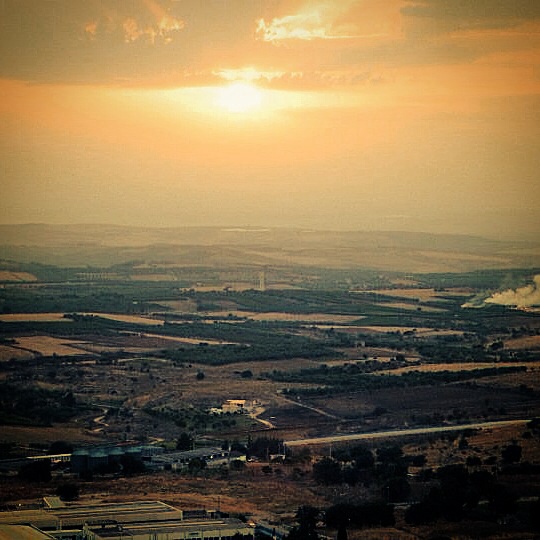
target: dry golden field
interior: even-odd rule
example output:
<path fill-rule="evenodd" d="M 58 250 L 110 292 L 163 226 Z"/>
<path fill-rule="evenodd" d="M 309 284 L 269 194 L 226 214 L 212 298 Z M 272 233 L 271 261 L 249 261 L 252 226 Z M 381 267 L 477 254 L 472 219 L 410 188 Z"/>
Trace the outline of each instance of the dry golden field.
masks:
<path fill-rule="evenodd" d="M 447 311 L 441 308 L 436 308 L 429 306 L 422 306 L 409 303 L 401 302 L 391 302 L 389 303 L 384 303 L 384 306 L 395 309 L 412 311 L 419 310 L 426 312 L 435 313 L 439 313 Z"/>
<path fill-rule="evenodd" d="M 519 350 L 524 349 L 532 350 L 540 349 L 540 335 L 535 336 L 525 336 L 513 339 L 509 339 L 504 341 L 504 347 L 507 349 Z"/>
<path fill-rule="evenodd" d="M 231 313 L 238 317 L 243 317 L 254 320 L 265 321 L 304 321 L 308 322 L 331 321 L 336 324 L 353 322 L 362 318 L 361 316 L 351 315 L 345 315 L 322 313 L 297 313 L 275 312 L 266 312 L 262 313 L 256 312 L 235 310 Z M 227 317 L 232 311 L 220 311 L 216 312 L 208 312 L 207 315 L 217 317 Z"/>
<path fill-rule="evenodd" d="M 192 313 L 196 312 L 197 304 L 195 300 L 187 299 L 183 300 L 162 300 L 158 302 L 158 303 L 166 308 L 169 308 L 176 312 L 185 313 Z"/>
<path fill-rule="evenodd" d="M 72 322 L 72 320 L 64 317 L 64 313 L 13 313 L 9 314 L 0 314 L 0 321 L 5 322 L 23 322 L 27 321 L 44 322 Z"/>
<path fill-rule="evenodd" d="M 0 281 L 37 281 L 37 277 L 30 273 L 26 272 L 21 272 L 1 270 L 0 273 Z"/>
<path fill-rule="evenodd" d="M 176 280 L 174 274 L 165 274 L 152 273 L 148 274 L 134 274 L 129 277 L 133 281 L 140 281 L 161 282 L 168 282 Z"/>
<path fill-rule="evenodd" d="M 54 337 L 42 335 L 43 336 L 31 336 L 17 337 L 16 340 L 18 346 L 24 349 L 46 356 L 51 356 L 54 354 L 64 356 L 80 355 L 83 351 L 75 346 L 84 345 L 85 342 L 66 339 L 54 338 Z"/>
<path fill-rule="evenodd" d="M 407 366 L 393 370 L 383 371 L 378 371 L 373 375 L 384 375 L 389 374 L 398 375 L 412 371 L 421 372 L 434 372 L 449 371 L 453 372 L 464 371 L 469 371 L 478 369 L 511 367 L 520 366 L 526 366 L 530 377 L 540 371 L 540 361 L 536 362 L 496 362 L 452 363 L 447 363 L 427 364 Z"/>
<path fill-rule="evenodd" d="M 6 361 L 12 358 L 20 359 L 31 358 L 33 357 L 33 353 L 19 349 L 15 347 L 12 347 L 8 345 L 0 345 L 0 361 Z"/>
<path fill-rule="evenodd" d="M 452 335 L 462 335 L 464 332 L 457 330 L 450 330 L 433 328 L 423 327 L 392 326 L 359 326 L 358 329 L 381 333 L 398 332 L 404 333 L 405 332 L 415 332 L 415 334 L 420 335 L 424 337 L 441 335 L 439 336 Z"/>
<path fill-rule="evenodd" d="M 395 289 L 381 289 L 366 291 L 373 294 L 385 296 L 396 297 L 418 300 L 419 302 L 438 301 L 444 302 L 444 299 L 440 296 L 463 296 L 472 295 L 473 293 L 470 289 L 462 288 L 453 288 L 445 290 L 443 292 L 430 288 L 397 288 Z"/>
<path fill-rule="evenodd" d="M 108 313 L 98 313 L 94 312 L 92 313 L 82 313 L 82 315 L 89 315 L 96 316 L 113 320 L 123 322 L 146 325 L 153 326 L 160 326 L 165 322 L 161 319 L 155 319 L 148 317 L 133 315 L 120 314 Z"/>

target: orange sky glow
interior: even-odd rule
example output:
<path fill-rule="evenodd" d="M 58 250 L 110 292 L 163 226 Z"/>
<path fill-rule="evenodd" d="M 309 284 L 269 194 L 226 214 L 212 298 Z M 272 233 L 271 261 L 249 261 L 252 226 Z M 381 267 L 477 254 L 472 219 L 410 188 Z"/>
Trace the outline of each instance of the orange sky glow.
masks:
<path fill-rule="evenodd" d="M 4 0 L 0 5 L 0 160 L 2 167 L 0 214 L 1 223 L 106 223 L 157 226 L 269 226 L 462 233 L 518 239 L 538 237 L 540 223 L 540 3 L 536 0 L 341 0 L 149 0 L 72 1 Z"/>

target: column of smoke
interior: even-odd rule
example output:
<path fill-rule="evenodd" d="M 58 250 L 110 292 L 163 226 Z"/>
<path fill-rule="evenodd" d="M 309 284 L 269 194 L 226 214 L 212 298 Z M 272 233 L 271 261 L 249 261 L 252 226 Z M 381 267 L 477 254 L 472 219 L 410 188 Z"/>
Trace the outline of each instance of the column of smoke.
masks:
<path fill-rule="evenodd" d="M 477 297 L 463 305 L 462 307 L 481 307 L 486 304 L 495 304 L 509 306 L 514 306 L 518 308 L 529 308 L 535 306 L 540 306 L 540 274 L 533 277 L 533 283 L 529 285 L 515 289 L 509 289 L 499 292 L 493 294 L 489 297 Z"/>
<path fill-rule="evenodd" d="M 540 275 L 536 275 L 533 280 L 533 284 L 528 285 L 514 290 L 510 289 L 494 294 L 485 300 L 486 303 L 514 306 L 519 307 L 517 308 L 536 306 L 540 306 Z"/>

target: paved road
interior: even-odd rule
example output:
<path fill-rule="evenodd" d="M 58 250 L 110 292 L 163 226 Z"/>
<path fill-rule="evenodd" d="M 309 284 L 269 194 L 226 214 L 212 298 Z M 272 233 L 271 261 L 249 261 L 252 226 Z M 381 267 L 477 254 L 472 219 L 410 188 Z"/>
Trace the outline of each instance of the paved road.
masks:
<path fill-rule="evenodd" d="M 286 446 L 291 447 L 307 445 L 328 444 L 337 442 L 359 440 L 366 440 L 383 438 L 400 437 L 411 435 L 418 435 L 442 432 L 457 431 L 461 431 L 469 429 L 482 429 L 514 425 L 525 424 L 531 420 L 526 419 L 524 420 L 510 420 L 465 424 L 461 425 L 419 428 L 403 429 L 399 430 L 364 433 L 355 433 L 322 437 L 301 439 L 285 441 Z"/>

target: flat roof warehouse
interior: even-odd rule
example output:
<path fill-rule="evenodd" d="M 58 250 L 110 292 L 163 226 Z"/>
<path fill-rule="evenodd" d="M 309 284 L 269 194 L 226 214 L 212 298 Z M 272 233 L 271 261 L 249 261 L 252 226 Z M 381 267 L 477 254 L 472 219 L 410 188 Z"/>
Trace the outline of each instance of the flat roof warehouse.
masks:
<path fill-rule="evenodd" d="M 32 540 L 51 538 L 59 540 L 103 540 L 111 538 L 121 538 L 133 540 L 227 540 L 236 539 L 252 540 L 254 529 L 237 519 L 217 517 L 213 512 L 205 512 L 203 517 L 190 517 L 188 513 L 162 502 L 141 501 L 137 502 L 63 507 L 34 510 L 23 510 L 0 513 L 0 540 L 18 538 Z"/>

